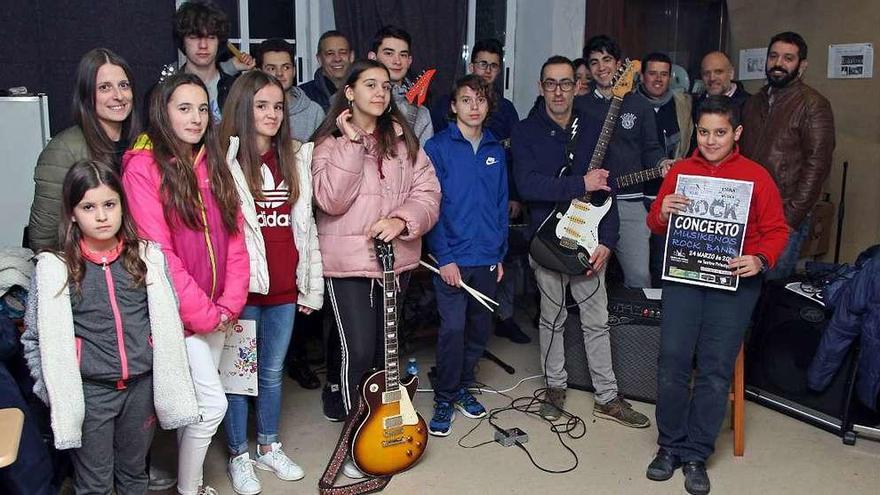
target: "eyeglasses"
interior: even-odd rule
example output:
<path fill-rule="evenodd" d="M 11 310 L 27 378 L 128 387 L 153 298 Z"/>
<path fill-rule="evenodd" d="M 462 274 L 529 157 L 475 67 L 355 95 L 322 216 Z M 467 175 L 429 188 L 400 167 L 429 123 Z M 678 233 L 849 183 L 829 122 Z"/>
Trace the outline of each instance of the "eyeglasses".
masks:
<path fill-rule="evenodd" d="M 481 70 L 485 71 L 488 70 L 492 72 L 496 72 L 496 71 L 500 70 L 500 65 L 496 63 L 490 63 L 484 60 L 473 62 L 473 65 Z"/>
<path fill-rule="evenodd" d="M 565 79 L 561 81 L 557 81 L 552 79 L 547 79 L 542 81 L 541 85 L 544 91 L 551 92 L 555 92 L 558 86 L 563 92 L 569 92 L 573 90 L 576 84 L 575 82 L 570 79 Z"/>

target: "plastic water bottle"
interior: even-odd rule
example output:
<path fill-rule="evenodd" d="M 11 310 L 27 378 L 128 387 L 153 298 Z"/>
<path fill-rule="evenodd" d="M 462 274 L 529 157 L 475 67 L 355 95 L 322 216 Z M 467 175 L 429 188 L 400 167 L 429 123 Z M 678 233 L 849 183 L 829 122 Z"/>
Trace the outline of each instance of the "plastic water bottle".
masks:
<path fill-rule="evenodd" d="M 419 372 L 418 364 L 416 358 L 412 357 L 408 359 L 405 371 L 408 376 L 417 376 Z"/>

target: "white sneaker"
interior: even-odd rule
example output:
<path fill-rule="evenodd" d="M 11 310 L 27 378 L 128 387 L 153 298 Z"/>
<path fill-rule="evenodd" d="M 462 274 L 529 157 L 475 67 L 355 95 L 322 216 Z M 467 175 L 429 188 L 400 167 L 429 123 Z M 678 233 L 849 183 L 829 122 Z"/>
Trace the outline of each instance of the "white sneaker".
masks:
<path fill-rule="evenodd" d="M 233 490 L 240 495 L 256 495 L 260 493 L 262 489 L 261 484 L 254 471 L 254 461 L 251 461 L 247 452 L 229 460 L 227 472 L 232 484 Z"/>
<path fill-rule="evenodd" d="M 218 495 L 218 492 L 210 486 L 209 485 L 205 485 L 201 487 L 200 487 L 198 491 L 197 490 L 197 495 Z"/>
<path fill-rule="evenodd" d="M 345 476 L 351 479 L 362 479 L 366 477 L 366 475 L 356 467 L 353 460 L 349 456 L 344 463 L 342 469 Z"/>
<path fill-rule="evenodd" d="M 172 473 L 151 465 L 149 469 L 148 491 L 163 491 L 171 488 L 177 484 L 177 477 Z"/>
<path fill-rule="evenodd" d="M 278 442 L 271 443 L 271 449 L 268 453 L 260 455 L 259 445 L 257 449 L 255 464 L 258 469 L 274 472 L 279 479 L 286 481 L 295 481 L 304 478 L 304 471 L 285 454 L 281 448 L 282 444 Z"/>

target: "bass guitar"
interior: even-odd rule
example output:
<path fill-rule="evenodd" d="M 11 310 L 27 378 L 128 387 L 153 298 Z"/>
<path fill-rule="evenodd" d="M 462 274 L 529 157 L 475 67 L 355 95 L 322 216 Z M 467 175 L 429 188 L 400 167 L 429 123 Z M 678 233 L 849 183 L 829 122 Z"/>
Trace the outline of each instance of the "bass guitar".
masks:
<path fill-rule="evenodd" d="M 593 193 L 589 192 L 566 203 L 559 203 L 540 225 L 532 239 L 529 251 L 533 259 L 543 267 L 561 273 L 571 275 L 584 275 L 591 267 L 590 258 L 599 244 L 598 233 L 598 225 L 612 206 L 611 194 L 604 194 L 604 198 L 594 204 Z M 587 172 L 600 167 L 602 163 L 616 124 L 623 97 L 633 89 L 634 76 L 640 69 L 640 62 L 627 60 L 618 70 L 613 79 L 611 103 L 588 167 Z M 574 158 L 575 141 L 577 134 L 577 118 L 571 125 L 571 142 L 568 148 L 567 164 L 559 172 L 559 177 L 567 175 Z"/>
<path fill-rule="evenodd" d="M 358 427 L 354 435 L 352 445 L 352 455 L 355 465 L 363 472 L 372 476 L 388 476 L 404 471 L 416 463 L 424 453 L 428 438 L 428 431 L 425 421 L 415 409 L 411 401 L 416 392 L 418 384 L 418 376 L 409 377 L 405 383 L 401 383 L 399 376 L 398 341 L 398 320 L 396 297 L 396 278 L 393 270 L 394 256 L 392 245 L 376 239 L 375 251 L 383 271 L 383 301 L 385 358 L 385 367 L 366 376 L 361 387 L 361 395 L 367 406 L 367 414 Z"/>

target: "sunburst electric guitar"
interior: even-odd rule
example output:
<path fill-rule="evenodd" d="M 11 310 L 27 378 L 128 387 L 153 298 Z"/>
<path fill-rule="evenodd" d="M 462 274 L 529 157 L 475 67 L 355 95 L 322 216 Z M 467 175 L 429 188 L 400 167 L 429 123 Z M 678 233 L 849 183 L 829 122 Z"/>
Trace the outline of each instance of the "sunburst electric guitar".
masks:
<path fill-rule="evenodd" d="M 406 383 L 401 383 L 399 377 L 398 340 L 398 320 L 396 298 L 396 278 L 393 270 L 394 258 L 392 244 L 376 240 L 375 249 L 383 271 L 383 312 L 384 318 L 385 368 L 368 375 L 362 383 L 361 393 L 368 409 L 366 416 L 355 432 L 352 447 L 353 460 L 360 470 L 372 476 L 386 476 L 396 474 L 409 468 L 419 460 L 425 450 L 428 438 L 426 422 L 415 409 L 411 401 L 415 394 L 418 384 L 418 376 L 411 376 Z"/>
<path fill-rule="evenodd" d="M 606 193 L 601 201 L 597 201 L 589 191 L 585 195 L 565 203 L 559 203 L 538 228 L 530 244 L 530 255 L 539 265 L 554 271 L 570 275 L 583 275 L 591 266 L 589 261 L 592 254 L 599 245 L 598 232 L 598 225 L 612 206 L 612 197 Z M 598 141 L 589 163 L 588 172 L 601 166 L 616 124 L 623 97 L 632 90 L 634 74 L 640 70 L 640 61 L 627 61 L 614 76 L 610 108 L 604 121 Z M 570 140 L 574 143 L 578 130 L 577 119 L 572 123 Z M 567 157 L 569 164 L 573 160 L 574 146 L 569 146 L 571 155 Z M 568 175 L 568 167 L 563 167 L 558 176 Z"/>

